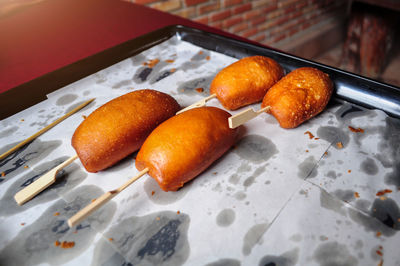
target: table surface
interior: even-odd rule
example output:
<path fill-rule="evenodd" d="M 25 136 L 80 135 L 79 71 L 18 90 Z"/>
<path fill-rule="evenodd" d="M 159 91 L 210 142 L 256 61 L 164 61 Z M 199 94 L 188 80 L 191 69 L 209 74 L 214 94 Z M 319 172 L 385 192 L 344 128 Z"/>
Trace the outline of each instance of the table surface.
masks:
<path fill-rule="evenodd" d="M 176 16 L 143 6 L 118 0 L 59 0 L 55 1 L 45 1 L 26 8 L 0 18 L 1 39 L 0 46 L 1 56 L 0 73 L 0 93 L 4 92 L 29 81 L 77 61 L 129 40 L 150 32 L 171 25 L 180 24 L 216 33 L 243 40 L 243 38 Z"/>

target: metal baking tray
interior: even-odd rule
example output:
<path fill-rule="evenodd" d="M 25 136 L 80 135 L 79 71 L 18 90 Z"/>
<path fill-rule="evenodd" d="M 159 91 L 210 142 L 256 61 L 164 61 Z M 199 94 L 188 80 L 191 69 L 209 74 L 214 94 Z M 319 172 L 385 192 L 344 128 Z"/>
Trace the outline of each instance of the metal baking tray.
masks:
<path fill-rule="evenodd" d="M 334 97 L 366 107 L 379 109 L 394 117 L 400 118 L 400 88 L 395 86 L 364 77 L 332 67 L 295 56 L 273 49 L 241 41 L 227 37 L 196 29 L 180 25 L 175 25 L 160 29 L 121 44 L 40 77 L 31 81 L 16 87 L 2 94 L 0 101 L 1 110 L 0 119 L 3 119 L 39 102 L 45 100 L 47 94 L 125 59 L 137 54 L 174 36 L 203 48 L 238 58 L 254 55 L 262 55 L 272 58 L 281 64 L 287 73 L 296 68 L 308 66 L 317 68 L 328 74 L 335 84 L 335 90 Z"/>

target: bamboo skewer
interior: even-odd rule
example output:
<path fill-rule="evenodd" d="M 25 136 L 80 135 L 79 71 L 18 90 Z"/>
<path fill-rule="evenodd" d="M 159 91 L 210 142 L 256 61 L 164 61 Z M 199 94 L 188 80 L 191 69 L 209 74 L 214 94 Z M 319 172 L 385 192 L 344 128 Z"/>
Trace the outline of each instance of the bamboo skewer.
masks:
<path fill-rule="evenodd" d="M 54 168 L 26 187 L 15 194 L 14 198 L 18 204 L 18 205 L 22 205 L 28 201 L 48 187 L 56 181 L 56 176 L 58 172 L 70 164 L 76 159 L 79 157 L 76 155 L 71 157 L 70 158 Z"/>
<path fill-rule="evenodd" d="M 195 108 L 201 107 L 205 105 L 207 101 L 208 101 L 212 99 L 217 97 L 217 95 L 215 94 L 211 94 L 211 95 L 203 99 L 198 101 L 191 105 L 177 112 L 176 114 L 180 114 L 181 113 L 189 110 Z"/>
<path fill-rule="evenodd" d="M 149 171 L 149 170 L 150 169 L 146 168 L 140 172 L 135 176 L 130 179 L 125 183 L 121 186 L 115 190 L 109 191 L 104 194 L 88 205 L 73 216 L 68 220 L 68 224 L 71 228 L 77 225 L 78 224 L 95 211 L 101 207 L 122 191 L 141 177 Z"/>
<path fill-rule="evenodd" d="M 70 116 L 84 107 L 90 103 L 95 99 L 93 98 L 83 103 L 72 110 L 63 116 L 59 118 L 50 124 L 40 130 L 34 134 L 18 144 L 6 152 L 0 155 L 0 160 L 4 159 L 6 157 L 20 148 L 26 144 L 30 142 L 56 125 Z"/>
<path fill-rule="evenodd" d="M 254 118 L 260 114 L 269 110 L 271 106 L 267 106 L 257 111 L 255 111 L 251 108 L 250 108 L 239 113 L 228 118 L 229 127 L 231 128 L 235 128 Z"/>

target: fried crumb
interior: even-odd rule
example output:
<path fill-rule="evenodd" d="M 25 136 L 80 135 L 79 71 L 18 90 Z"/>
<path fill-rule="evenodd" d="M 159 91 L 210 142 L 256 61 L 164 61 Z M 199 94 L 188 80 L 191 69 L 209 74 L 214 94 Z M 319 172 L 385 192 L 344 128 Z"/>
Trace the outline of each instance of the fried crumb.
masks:
<path fill-rule="evenodd" d="M 73 241 L 69 242 L 67 241 L 63 241 L 61 244 L 61 248 L 67 249 L 71 248 L 75 246 L 75 242 Z"/>
<path fill-rule="evenodd" d="M 354 194 L 355 198 L 359 198 L 360 196 L 358 192 L 354 192 Z"/>
<path fill-rule="evenodd" d="M 159 221 L 160 219 L 160 217 L 156 217 L 156 220 Z"/>
<path fill-rule="evenodd" d="M 337 148 L 342 149 L 343 147 L 343 146 L 342 142 L 337 142 L 336 144 Z"/>
<path fill-rule="evenodd" d="M 377 237 L 380 237 L 382 234 L 379 230 L 376 234 Z"/>
<path fill-rule="evenodd" d="M 56 246 L 57 247 L 61 245 L 61 244 L 58 240 L 54 242 L 54 246 Z"/>
<path fill-rule="evenodd" d="M 218 172 L 214 172 L 211 174 L 216 175 L 218 174 Z"/>
<path fill-rule="evenodd" d="M 160 60 L 158 59 L 152 59 L 154 60 L 150 60 L 148 61 L 143 63 L 143 65 L 149 67 L 149 68 L 153 68 L 156 64 L 158 64 Z"/>
<path fill-rule="evenodd" d="M 392 193 L 392 190 L 388 189 L 383 189 L 385 190 L 378 191 L 376 194 L 376 196 L 382 196 L 387 193 Z"/>
<path fill-rule="evenodd" d="M 111 243 L 113 240 L 113 238 L 108 238 L 108 239 Z"/>
<path fill-rule="evenodd" d="M 155 193 L 155 191 L 152 191 L 151 193 L 152 197 Z"/>
<path fill-rule="evenodd" d="M 54 216 L 59 216 L 60 214 L 61 213 L 57 212 L 52 215 Z"/>
<path fill-rule="evenodd" d="M 7 174 L 4 172 L 2 172 L 1 175 L 3 177 Z"/>
<path fill-rule="evenodd" d="M 180 211 L 178 209 L 177 214 L 180 214 Z"/>
<path fill-rule="evenodd" d="M 22 119 L 19 121 L 23 122 L 26 120 Z"/>
<path fill-rule="evenodd" d="M 195 90 L 199 93 L 201 93 L 205 90 L 202 88 L 197 88 Z"/>
<path fill-rule="evenodd" d="M 305 152 L 309 152 L 308 148 L 306 151 L 305 149 Z"/>
<path fill-rule="evenodd" d="M 313 139 L 318 140 L 321 138 L 317 137 Z"/>
<path fill-rule="evenodd" d="M 324 154 L 326 157 L 328 154 L 327 150 Z"/>
<path fill-rule="evenodd" d="M 82 115 L 82 118 L 85 119 L 88 117 L 86 115 Z"/>
<path fill-rule="evenodd" d="M 357 133 L 364 133 L 364 130 L 361 128 L 356 128 L 349 126 L 347 127 L 351 130 L 350 131 Z"/>
<path fill-rule="evenodd" d="M 387 198 L 385 196 L 381 196 L 380 199 L 382 201 L 386 200 Z"/>
<path fill-rule="evenodd" d="M 208 56 L 207 55 L 206 60 L 210 60 L 210 56 Z"/>
<path fill-rule="evenodd" d="M 349 168 L 348 173 L 351 173 L 351 170 Z"/>
<path fill-rule="evenodd" d="M 314 135 L 309 131 L 307 131 L 304 133 L 305 135 L 308 134 L 309 138 L 312 139 L 314 138 Z"/>
<path fill-rule="evenodd" d="M 166 63 L 172 63 L 176 60 L 170 59 L 165 60 Z"/>
<path fill-rule="evenodd" d="M 170 73 L 172 73 L 176 72 L 176 68 L 172 68 L 171 70 L 170 68 Z"/>
<path fill-rule="evenodd" d="M 22 226 L 23 226 L 26 224 L 24 223 L 19 224 Z"/>
<path fill-rule="evenodd" d="M 24 166 L 25 170 L 26 169 L 30 167 L 27 165 Z"/>
<path fill-rule="evenodd" d="M 96 201 L 96 197 L 95 199 L 92 199 L 91 202 L 92 202 Z"/>
<path fill-rule="evenodd" d="M 381 259 L 378 265 L 379 266 L 383 266 L 383 259 Z"/>
<path fill-rule="evenodd" d="M 200 55 L 204 53 L 201 49 L 198 54 L 200 54 Z"/>

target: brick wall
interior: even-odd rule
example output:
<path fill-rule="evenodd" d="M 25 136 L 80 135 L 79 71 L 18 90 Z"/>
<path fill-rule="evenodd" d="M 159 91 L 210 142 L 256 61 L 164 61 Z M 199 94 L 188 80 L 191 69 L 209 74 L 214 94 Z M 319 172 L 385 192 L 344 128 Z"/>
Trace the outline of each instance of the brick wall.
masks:
<path fill-rule="evenodd" d="M 305 32 L 329 21 L 342 18 L 346 11 L 346 2 L 342 0 L 248 0 L 139 0 L 128 0 L 128 1 L 144 5 L 180 16 L 215 27 L 234 34 L 268 45 L 279 47 L 279 43 L 289 42 Z"/>

